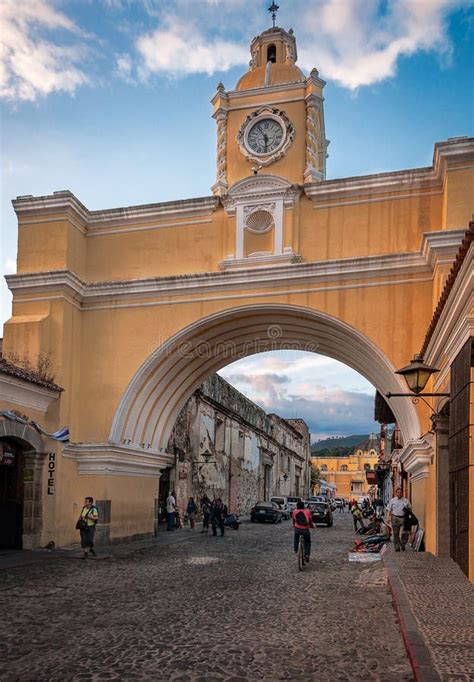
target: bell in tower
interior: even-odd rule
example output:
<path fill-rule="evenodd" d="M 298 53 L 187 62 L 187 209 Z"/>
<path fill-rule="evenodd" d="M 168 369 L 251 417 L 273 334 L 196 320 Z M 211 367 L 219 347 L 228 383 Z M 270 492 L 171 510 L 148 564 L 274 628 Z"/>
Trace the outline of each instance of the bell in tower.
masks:
<path fill-rule="evenodd" d="M 304 185 L 325 180 L 328 141 L 325 136 L 323 97 L 324 82 L 314 68 L 307 78 L 297 65 L 297 47 L 292 28 L 288 31 L 275 26 L 275 15 L 278 8 L 274 2 L 270 8 L 274 25 L 254 38 L 250 46 L 250 59 L 248 71 L 239 79 L 234 90 L 226 91 L 221 82 L 212 101 L 214 108 L 213 116 L 217 123 L 217 178 L 212 190 L 217 195 L 225 195 L 235 183 L 261 171 L 284 179 L 292 184 Z"/>

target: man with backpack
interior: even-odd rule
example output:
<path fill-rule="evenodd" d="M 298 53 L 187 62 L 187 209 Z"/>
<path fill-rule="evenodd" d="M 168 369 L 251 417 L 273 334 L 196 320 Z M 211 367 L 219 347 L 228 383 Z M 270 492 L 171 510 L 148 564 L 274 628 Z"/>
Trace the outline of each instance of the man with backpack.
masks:
<path fill-rule="evenodd" d="M 87 496 L 82 507 L 79 518 L 76 524 L 76 529 L 80 530 L 81 546 L 83 550 L 83 559 L 87 559 L 89 551 L 92 556 L 96 558 L 96 553 L 94 547 L 94 540 L 95 528 L 99 520 L 99 516 L 97 508 L 94 504 L 93 497 Z"/>
<path fill-rule="evenodd" d="M 303 500 L 299 500 L 296 507 L 292 513 L 292 519 L 294 530 L 294 550 L 296 554 L 298 552 L 298 548 L 300 536 L 303 536 L 304 540 L 304 547 L 305 561 L 309 563 L 311 550 L 311 541 L 310 528 L 314 528 L 311 513 L 309 509 L 305 508 Z"/>

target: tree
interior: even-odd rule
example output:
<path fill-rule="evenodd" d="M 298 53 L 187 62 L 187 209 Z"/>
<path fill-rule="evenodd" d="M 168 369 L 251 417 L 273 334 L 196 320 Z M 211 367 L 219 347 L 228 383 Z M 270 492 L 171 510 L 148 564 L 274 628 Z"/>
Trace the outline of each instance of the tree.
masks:
<path fill-rule="evenodd" d="M 319 468 L 315 463 L 311 463 L 311 484 L 312 486 L 320 482 L 321 478 L 321 473 Z"/>

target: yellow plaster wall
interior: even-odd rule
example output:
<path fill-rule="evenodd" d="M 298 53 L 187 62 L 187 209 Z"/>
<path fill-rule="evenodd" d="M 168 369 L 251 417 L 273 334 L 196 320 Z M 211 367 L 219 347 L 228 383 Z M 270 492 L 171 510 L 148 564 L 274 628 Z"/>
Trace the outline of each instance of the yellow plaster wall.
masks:
<path fill-rule="evenodd" d="M 369 196 L 366 202 L 356 205 L 350 203 L 324 208 L 326 202 L 318 201 L 315 207 L 311 200 L 304 196 L 300 200 L 299 210 L 300 214 L 298 251 L 307 261 L 358 257 L 420 251 L 423 232 L 441 229 L 441 196 L 406 199 L 387 198 L 382 200 L 371 202 Z M 423 221 L 419 218 L 423 210 Z"/>
<path fill-rule="evenodd" d="M 85 276 L 85 236 L 64 217 L 60 216 L 51 216 L 45 223 L 45 217 L 40 215 L 36 218 L 32 214 L 27 221 L 20 219 L 18 229 L 18 245 L 17 268 L 18 273 L 43 272 L 66 269 L 73 271 L 81 277 Z"/>
<path fill-rule="evenodd" d="M 39 310 L 36 314 L 15 315 L 5 322 L 4 327 L 4 341 L 2 351 L 3 356 L 15 363 L 19 360 L 26 362 L 32 369 L 36 369 L 39 357 L 42 352 L 48 352 L 50 348 L 50 321 L 48 312 L 41 313 Z M 49 308 L 49 304 L 46 304 L 43 308 Z"/>
<path fill-rule="evenodd" d="M 446 195 L 445 216 L 444 229 L 452 229 L 467 228 L 473 217 L 473 205 L 472 198 L 474 194 L 474 169 L 450 168 L 446 175 L 446 186 L 445 191 Z"/>
<path fill-rule="evenodd" d="M 181 274 L 198 273 L 217 270 L 219 262 L 224 259 L 224 248 L 225 242 L 222 222 L 224 211 L 222 209 L 209 217 L 196 217 L 197 224 L 182 225 L 171 227 L 159 227 L 143 231 L 139 229 L 132 231 L 133 225 L 122 233 L 108 234 L 92 237 L 87 240 L 87 280 L 92 281 L 134 279 Z"/>

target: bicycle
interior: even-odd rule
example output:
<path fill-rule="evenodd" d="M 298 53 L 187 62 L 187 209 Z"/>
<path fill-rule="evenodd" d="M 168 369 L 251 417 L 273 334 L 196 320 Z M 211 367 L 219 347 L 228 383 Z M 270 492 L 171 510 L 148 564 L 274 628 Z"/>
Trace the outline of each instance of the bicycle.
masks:
<path fill-rule="evenodd" d="M 304 567 L 307 562 L 305 558 L 304 543 L 304 538 L 303 534 L 300 534 L 299 538 L 297 555 L 298 559 L 298 567 L 299 571 L 302 571 Z"/>

